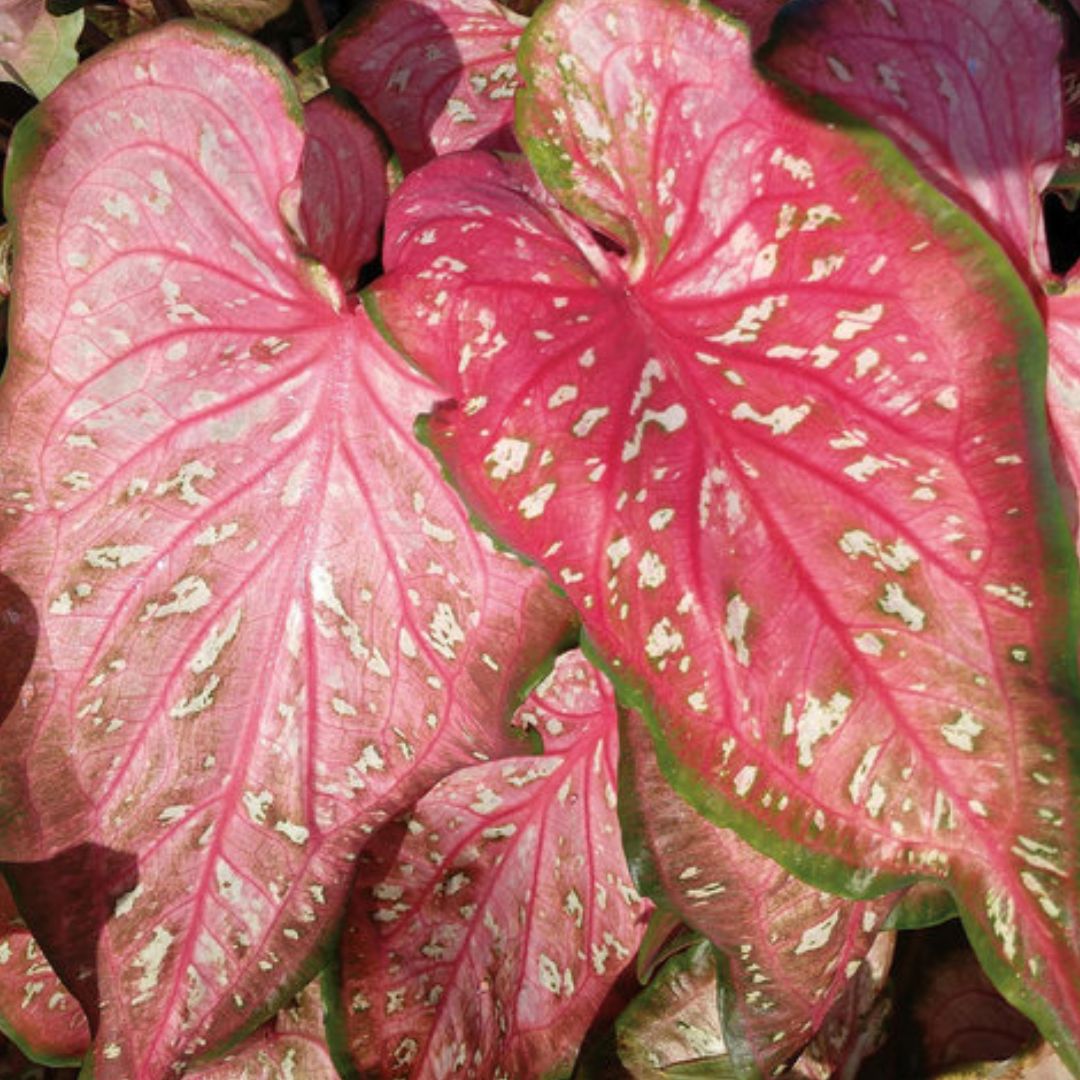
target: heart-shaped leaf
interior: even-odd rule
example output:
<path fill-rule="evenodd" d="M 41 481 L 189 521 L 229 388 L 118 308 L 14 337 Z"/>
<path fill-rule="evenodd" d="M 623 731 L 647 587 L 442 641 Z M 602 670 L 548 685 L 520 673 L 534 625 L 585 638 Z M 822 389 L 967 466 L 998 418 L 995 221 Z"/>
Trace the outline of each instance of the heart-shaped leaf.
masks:
<path fill-rule="evenodd" d="M 90 1033 L 86 1019 L 79 1005 L 59 980 L 19 915 L 9 888 L 0 879 L 0 1028 L 36 1060 L 54 1064 L 79 1062 L 90 1047 Z"/>
<path fill-rule="evenodd" d="M 40 860 L 89 842 L 138 863 L 100 934 L 93 1010 L 103 1001 L 95 1075 L 156 1077 L 192 1053 L 209 1052 L 266 1017 L 309 975 L 346 895 L 355 852 L 365 833 L 459 765 L 521 748 L 503 729 L 519 689 L 565 632 L 565 608 L 539 576 L 478 538 L 411 431 L 411 420 L 440 395 L 388 351 L 363 314 L 343 305 L 341 286 L 323 268 L 300 257 L 279 206 L 296 208 L 302 145 L 300 112 L 287 75 L 274 58 L 232 33 L 180 22 L 128 41 L 80 68 L 17 132 L 7 205 L 18 229 L 11 360 L 0 408 L 0 561 L 37 607 L 41 626 L 34 668 L 0 734 L 0 851 L 7 860 Z M 79 892 L 61 877 L 49 888 L 48 867 L 35 897 L 59 927 L 59 940 L 41 938 L 58 969 L 88 946 L 75 915 L 115 885 Z"/>
<path fill-rule="evenodd" d="M 444 1077 L 463 1069 L 476 1077 L 564 1076 L 597 1009 L 638 948 L 648 909 L 630 884 L 616 814 L 617 725 L 612 691 L 579 652 L 562 656 L 552 674 L 523 706 L 521 712 L 561 718 L 560 751 L 469 767 L 445 779 L 416 805 L 404 830 L 394 827 L 376 838 L 359 875 L 342 936 L 342 996 L 352 1057 L 365 1076 Z"/>
<path fill-rule="evenodd" d="M 515 92 L 519 82 L 513 58 L 525 19 L 495 0 L 373 0 L 365 5 L 328 40 L 324 62 L 332 83 L 353 93 L 387 133 L 406 172 L 435 156 L 476 147 L 516 150 L 512 127 Z"/>
<path fill-rule="evenodd" d="M 721 973 L 721 1003 L 728 1053 L 747 1074 L 767 1076 L 801 1050 L 819 1030 L 836 1005 L 850 994 L 849 981 L 860 971 L 896 898 L 889 895 L 870 902 L 855 902 L 811 888 L 742 841 L 735 832 L 711 825 L 673 792 L 661 774 L 647 730 L 639 718 L 630 713 L 621 729 L 625 771 L 620 791 L 625 844 L 638 888 L 662 905 L 669 905 L 689 926 L 703 934 L 727 957 Z M 783 814 L 782 797 L 768 801 L 777 814 Z"/>
<path fill-rule="evenodd" d="M 1079 1068 L 1077 841 L 1072 751 L 1076 688 L 1072 622 L 1075 564 L 1048 465 L 1042 396 L 1043 337 L 1030 296 L 997 248 L 872 132 L 816 123 L 753 76 L 744 38 L 703 6 L 653 1 L 561 0 L 534 15 L 520 51 L 526 80 L 518 131 L 543 180 L 564 204 L 628 252 L 624 260 L 598 243 L 582 249 L 486 155 L 432 162 L 391 200 L 384 263 L 391 272 L 372 292 L 383 323 L 407 353 L 457 395 L 428 422 L 427 435 L 476 511 L 508 545 L 541 564 L 567 591 L 627 698 L 648 716 L 665 774 L 695 806 L 823 888 L 869 897 L 924 876 L 948 883 L 990 974 Z"/>
<path fill-rule="evenodd" d="M 812 0 L 786 9 L 761 57 L 766 66 L 806 90 L 826 96 L 879 128 L 899 143 L 934 183 L 989 227 L 1022 268 L 1034 261 L 1033 241 L 1039 234 L 1039 195 L 1059 163 L 1062 147 L 1062 120 L 1058 57 L 1064 43 L 1059 18 L 1036 0 L 999 0 L 969 5 L 923 0 Z"/>
<path fill-rule="evenodd" d="M 388 195 L 388 153 L 380 133 L 349 104 L 328 92 L 304 105 L 305 139 L 302 162 L 302 190 L 300 220 L 311 254 L 334 273 L 346 291 L 355 285 L 359 269 L 377 255 L 379 235 Z"/>

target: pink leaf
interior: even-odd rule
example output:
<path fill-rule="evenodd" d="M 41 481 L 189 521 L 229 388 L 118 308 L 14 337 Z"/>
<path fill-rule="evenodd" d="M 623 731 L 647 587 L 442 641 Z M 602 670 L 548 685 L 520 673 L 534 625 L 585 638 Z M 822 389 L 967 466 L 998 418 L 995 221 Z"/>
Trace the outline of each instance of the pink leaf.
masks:
<path fill-rule="evenodd" d="M 649 735 L 641 719 L 631 714 L 622 728 L 626 773 L 623 795 L 624 836 L 638 886 L 661 905 L 668 904 L 687 924 L 707 937 L 728 958 L 720 989 L 728 1053 L 765 1076 L 801 1050 L 822 1026 L 830 1012 L 851 993 L 850 981 L 859 971 L 897 897 L 886 896 L 870 902 L 853 902 L 809 887 L 745 843 L 731 830 L 718 828 L 700 816 L 668 786 L 660 772 Z M 784 808 L 770 800 L 768 808 L 782 814 Z"/>
<path fill-rule="evenodd" d="M 202 1067 L 196 1067 L 185 1072 L 184 1076 L 190 1080 L 253 1080 L 265 1077 L 269 1080 L 338 1080 L 339 1074 L 334 1065 L 327 1042 L 323 1017 L 324 1009 L 320 983 L 318 979 L 312 982 L 273 1018 L 226 1055 Z"/>
<path fill-rule="evenodd" d="M 660 1080 L 679 1073 L 675 1069 L 689 1070 L 695 1067 L 701 1071 L 680 1074 L 714 1076 L 721 1080 L 737 1075 L 729 1056 L 718 1006 L 718 955 L 709 943 L 699 939 L 696 944 L 669 959 L 617 1021 L 616 1034 L 619 1058 L 637 1080 Z"/>
<path fill-rule="evenodd" d="M 44 0 L 0 0 L 0 81 L 14 82 L 40 98 L 46 97 L 78 64 L 76 44 L 84 24 L 84 15 L 81 10 L 57 18 L 48 13 Z"/>
<path fill-rule="evenodd" d="M 823 887 L 865 898 L 925 876 L 948 884 L 993 978 L 1079 1066 L 1072 1033 L 1080 1032 L 1077 860 L 1070 743 L 1076 690 L 1069 613 L 1075 572 L 1045 447 L 1040 323 L 1026 290 L 988 239 L 926 186 L 879 136 L 816 125 L 752 76 L 745 40 L 706 10 L 676 3 L 563 0 L 534 15 L 521 54 L 528 87 L 520 107 L 519 132 L 540 175 L 565 205 L 626 248 L 627 257 L 571 241 L 561 225 L 520 191 L 501 164 L 482 154 L 431 163 L 391 200 L 384 260 L 390 274 L 372 290 L 383 322 L 407 353 L 456 393 L 428 422 L 427 435 L 479 516 L 510 546 L 545 567 L 573 601 L 628 699 L 647 712 L 666 777 L 698 808 Z"/>
<path fill-rule="evenodd" d="M 463 769 L 436 786 L 412 811 L 406 830 L 390 830 L 374 843 L 377 854 L 361 872 L 342 936 L 343 998 L 353 1059 L 365 1075 L 444 1077 L 464 1068 L 477 1077 L 545 1076 L 570 1066 L 593 1015 L 638 947 L 648 910 L 630 884 L 616 816 L 617 727 L 611 690 L 579 653 L 565 655 L 522 709 L 565 717 L 577 730 L 577 739 L 539 757 L 519 757 Z"/>
<path fill-rule="evenodd" d="M 1032 243 L 1038 231 L 1039 196 L 1060 161 L 1063 143 L 1058 59 L 1063 43 L 1059 19 L 1036 0 L 994 0 L 976 5 L 930 0 L 814 0 L 785 11 L 762 58 L 765 65 L 806 90 L 826 96 L 876 126 L 899 143 L 927 176 L 992 231 L 1021 268 L 1033 260 Z"/>
<path fill-rule="evenodd" d="M 517 149 L 511 129 L 515 92 L 519 82 L 513 58 L 525 19 L 495 0 L 373 0 L 328 41 L 325 64 L 332 83 L 351 92 L 385 129 L 406 172 L 435 156 L 480 146 L 500 150 Z"/>
<path fill-rule="evenodd" d="M 78 1003 L 60 982 L 18 913 L 11 893 L 6 884 L 0 881 L 0 1017 L 4 1031 L 37 1060 L 59 1063 L 78 1063 L 90 1047 L 90 1034 L 86 1019 Z"/>
<path fill-rule="evenodd" d="M 103 1001 L 95 1075 L 156 1077 L 196 1051 L 208 1052 L 268 1016 L 310 971 L 345 899 L 355 851 L 365 834 L 459 765 L 520 747 L 502 728 L 519 688 L 565 632 L 565 610 L 540 577 L 480 539 L 411 432 L 411 419 L 441 396 L 383 346 L 363 312 L 348 311 L 333 275 L 299 256 L 279 206 L 295 206 L 303 134 L 287 74 L 270 55 L 229 32 L 175 23 L 132 40 L 85 65 L 20 128 L 8 178 L 19 236 L 10 359 L 0 411 L 0 560 L 37 609 L 41 625 L 34 667 L 0 735 L 4 859 L 41 861 L 88 843 L 137 861 L 135 880 L 79 891 L 60 875 L 36 889 L 56 964 L 95 946 L 79 929 L 80 912 L 103 899 L 115 906 L 99 931 L 94 1009 Z"/>
<path fill-rule="evenodd" d="M 381 136 L 358 112 L 328 92 L 304 105 L 306 136 L 302 161 L 302 192 L 300 219 L 311 253 L 338 277 L 346 291 L 354 286 L 359 269 L 377 255 L 379 234 L 386 205 L 388 153 Z"/>
<path fill-rule="evenodd" d="M 792 1077 L 804 1080 L 855 1080 L 867 1059 L 877 1052 L 885 1042 L 888 1023 L 891 1017 L 891 1001 L 884 991 L 890 973 L 897 935 L 883 932 L 877 938 L 852 978 L 845 992 L 834 1004 L 814 1038 L 792 1068 Z"/>

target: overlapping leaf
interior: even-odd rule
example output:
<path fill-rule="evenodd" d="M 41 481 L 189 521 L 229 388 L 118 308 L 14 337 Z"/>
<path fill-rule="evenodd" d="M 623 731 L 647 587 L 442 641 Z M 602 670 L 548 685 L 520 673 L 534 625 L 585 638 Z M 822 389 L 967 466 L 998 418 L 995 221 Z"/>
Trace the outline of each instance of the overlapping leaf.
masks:
<path fill-rule="evenodd" d="M 463 769 L 441 782 L 412 810 L 406 831 L 394 828 L 374 840 L 370 864 L 361 870 L 342 935 L 343 999 L 352 1056 L 365 1076 L 510 1077 L 565 1075 L 597 1009 L 638 947 L 648 910 L 630 884 L 616 814 L 617 729 L 613 694 L 579 652 L 561 656 L 554 671 L 523 707 L 518 717 L 555 733 L 543 756 L 513 758 Z"/>
<path fill-rule="evenodd" d="M 372 0 L 336 32 L 326 47 L 326 67 L 332 82 L 354 94 L 388 134 L 406 172 L 437 155 L 478 147 L 511 150 L 516 148 L 512 128 L 515 91 L 519 84 L 513 58 L 525 19 L 495 0 Z"/>
<path fill-rule="evenodd" d="M 346 291 L 354 285 L 360 268 L 377 255 L 379 235 L 388 193 L 388 156 L 381 134 L 345 102 L 326 92 L 304 106 L 305 139 L 302 163 L 301 225 L 311 254 L 334 273 Z"/>
<path fill-rule="evenodd" d="M 1062 147 L 1061 87 L 1058 57 L 1064 42 L 1058 18 L 1037 0 L 993 0 L 975 5 L 949 0 L 906 0 L 814 0 L 785 11 L 763 56 L 765 65 L 806 90 L 822 94 L 867 120 L 897 141 L 937 185 L 991 228 L 1021 267 L 1034 259 L 1033 245 L 1040 232 L 1038 196 L 1059 164 Z"/>
<path fill-rule="evenodd" d="M 0 737 L 3 858 L 39 860 L 37 898 L 58 965 L 95 946 L 79 928 L 81 907 L 116 901 L 100 932 L 92 1009 L 102 1004 L 95 1076 L 161 1076 L 178 1060 L 212 1049 L 267 1017 L 309 972 L 345 895 L 360 835 L 460 764 L 517 747 L 501 730 L 519 685 L 564 631 L 564 608 L 538 576 L 479 540 L 410 429 L 412 418 L 440 395 L 383 347 L 363 313 L 350 311 L 332 274 L 297 255 L 292 229 L 277 208 L 296 208 L 303 132 L 287 75 L 270 55 L 224 31 L 176 23 L 130 41 L 82 67 L 18 131 L 7 183 L 18 248 L 10 360 L 0 418 L 0 562 L 37 608 L 41 628 L 34 665 Z M 135 867 L 132 879 L 80 891 L 48 877 L 51 861 L 89 844 L 105 877 L 110 860 Z"/>
<path fill-rule="evenodd" d="M 1073 1035 L 1080 1030 L 1075 795 L 1071 764 L 1076 665 L 1069 611 L 1075 570 L 1048 466 L 1042 415 L 1042 333 L 1028 294 L 988 238 L 923 184 L 883 139 L 815 124 L 752 76 L 744 39 L 706 9 L 674 3 L 563 0 L 533 16 L 521 53 L 526 82 L 518 132 L 548 188 L 628 254 L 577 245 L 485 155 L 433 163 L 405 184 L 391 205 L 384 260 L 391 272 L 374 291 L 381 319 L 408 354 L 457 393 L 430 421 L 427 434 L 470 502 L 505 542 L 545 566 L 572 598 L 626 693 L 647 712 L 666 774 L 693 803 L 820 885 L 867 897 L 921 875 L 947 881 L 991 975 L 1080 1068 Z"/>
<path fill-rule="evenodd" d="M 0 1028 L 36 1059 L 42 1061 L 75 1063 L 82 1059 L 90 1046 L 90 1034 L 86 1019 L 79 1005 L 59 980 L 20 917 L 6 883 L 0 882 Z"/>
<path fill-rule="evenodd" d="M 622 728 L 626 780 L 620 791 L 627 849 L 638 886 L 649 896 L 673 909 L 689 925 L 706 936 L 726 957 L 721 993 L 726 1044 L 732 1060 L 749 1075 L 769 1075 L 805 1047 L 837 1005 L 850 993 L 849 982 L 860 971 L 896 898 L 888 895 L 871 902 L 855 902 L 810 888 L 744 842 L 735 833 L 704 820 L 670 789 L 660 772 L 644 723 L 631 714 Z"/>
<path fill-rule="evenodd" d="M 728 1054 L 718 1004 L 718 974 L 717 953 L 707 940 L 701 940 L 668 960 L 645 989 L 618 1019 L 616 1030 L 619 1058 L 637 1080 L 657 1080 L 686 1074 L 693 1068 L 689 1075 L 708 1075 L 720 1080 L 733 1080 L 738 1074 Z"/>
<path fill-rule="evenodd" d="M 84 23 L 82 11 L 56 17 L 47 12 L 44 0 L 1 0 L 0 5 L 0 81 L 16 82 L 41 99 L 51 92 L 78 64 L 76 44 Z"/>
<path fill-rule="evenodd" d="M 334 1065 L 327 1042 L 323 1019 L 323 1001 L 319 981 L 314 980 L 269 1022 L 252 1034 L 237 1048 L 214 1062 L 188 1071 L 184 1075 L 192 1080 L 337 1080 L 339 1074 Z"/>

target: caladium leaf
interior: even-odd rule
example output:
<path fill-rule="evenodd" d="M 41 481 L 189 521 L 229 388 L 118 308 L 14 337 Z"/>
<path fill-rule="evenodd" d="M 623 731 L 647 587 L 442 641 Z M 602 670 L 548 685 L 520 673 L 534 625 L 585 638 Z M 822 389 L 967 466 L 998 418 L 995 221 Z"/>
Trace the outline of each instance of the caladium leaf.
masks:
<path fill-rule="evenodd" d="M 391 199 L 384 262 L 390 272 L 370 293 L 383 324 L 412 358 L 456 393 L 427 423 L 427 436 L 484 522 L 563 585 L 629 701 L 646 712 L 666 775 L 695 806 L 822 887 L 868 897 L 925 875 L 948 884 L 991 975 L 1080 1069 L 1073 1033 L 1080 1032 L 1075 790 L 1070 754 L 1076 690 L 1071 614 L 1075 567 L 1048 462 L 1041 397 L 1043 333 L 1029 295 L 996 247 L 871 132 L 818 125 L 752 76 L 745 39 L 704 7 L 677 3 L 562 0 L 535 14 L 520 49 L 525 83 L 518 132 L 542 178 L 560 200 L 628 253 L 572 244 L 560 226 L 515 186 L 506 167 L 482 154 L 431 163 Z"/>
<path fill-rule="evenodd" d="M 889 997 L 883 993 L 889 973 L 895 948 L 896 934 L 883 932 L 877 938 L 853 977 L 847 990 L 836 1003 L 810 1044 L 799 1057 L 791 1070 L 792 1080 L 855 1080 L 863 1063 L 879 1049 L 885 1040 L 886 1025 L 890 1016 L 891 1004 Z"/>
<path fill-rule="evenodd" d="M 648 909 L 630 884 L 616 813 L 617 726 L 612 692 L 579 652 L 565 655 L 522 709 L 561 717 L 566 724 L 559 750 L 469 767 L 443 780 L 412 810 L 404 836 L 394 831 L 359 875 L 342 936 L 342 992 L 352 1057 L 364 1075 L 444 1077 L 463 1069 L 469 1077 L 564 1076 L 596 1011 L 640 944 Z"/>
<path fill-rule="evenodd" d="M 1 0 L 0 5 L 0 81 L 16 82 L 40 99 L 47 96 L 78 64 L 76 44 L 84 24 L 84 14 L 80 11 L 54 18 L 46 9 L 44 0 Z"/>
<path fill-rule="evenodd" d="M 741 840 L 735 832 L 712 825 L 673 792 L 660 772 L 649 735 L 640 719 L 630 713 L 621 729 L 624 761 L 620 795 L 624 840 L 638 888 L 662 905 L 669 905 L 687 924 L 707 937 L 728 958 L 721 977 L 721 1005 L 729 1054 L 745 1075 L 770 1075 L 804 1047 L 850 990 L 849 984 L 879 937 L 878 930 L 896 901 L 890 894 L 870 902 L 855 902 L 809 887 Z"/>
<path fill-rule="evenodd" d="M 19 914 L 9 888 L 0 880 L 0 1029 L 36 1060 L 51 1063 L 75 1063 L 81 1060 L 91 1045 L 88 1024 L 80 1006 L 58 979 Z"/>
<path fill-rule="evenodd" d="M 650 983 L 617 1020 L 616 1027 L 619 1058 L 637 1080 L 656 1080 L 688 1074 L 689 1069 L 699 1069 L 698 1075 L 734 1080 L 738 1073 L 728 1054 L 718 1004 L 717 973 L 717 953 L 707 940 L 700 939 L 695 945 L 668 960 Z"/>
<path fill-rule="evenodd" d="M 332 83 L 351 92 L 385 129 L 406 172 L 435 156 L 480 146 L 493 149 L 516 150 L 512 127 L 515 92 L 519 84 L 514 57 L 525 19 L 495 0 L 370 0 L 326 42 L 325 64 Z"/>
<path fill-rule="evenodd" d="M 343 100 L 328 92 L 307 103 L 304 108 L 305 139 L 302 163 L 302 194 L 299 219 L 311 254 L 335 274 L 346 291 L 354 285 L 360 268 L 377 255 L 379 235 L 388 193 L 388 151 L 380 132 Z"/>
<path fill-rule="evenodd" d="M 288 10 L 292 0 L 188 0 L 189 6 L 197 17 L 214 20 L 237 30 L 253 33 Z M 152 0 L 121 0 L 131 13 L 141 21 L 142 25 L 131 29 L 138 31 L 157 24 L 158 18 Z"/>
<path fill-rule="evenodd" d="M 299 105 L 277 60 L 231 32 L 179 22 L 128 41 L 80 68 L 17 132 L 8 191 L 18 248 L 9 364 L 0 405 L 0 563 L 37 606 L 41 629 L 34 666 L 0 737 L 0 853 L 8 860 L 46 860 L 65 849 L 90 843 L 138 862 L 100 933 L 94 1010 L 102 1000 L 95 1076 L 158 1076 L 192 1052 L 210 1052 L 265 1017 L 308 975 L 345 899 L 355 850 L 365 832 L 461 764 L 520 747 L 504 728 L 520 688 L 566 631 L 565 609 L 540 576 L 480 540 L 411 431 L 411 419 L 440 393 L 398 361 L 325 269 L 300 257 L 279 205 L 296 208 L 302 145 Z M 90 946 L 75 915 L 109 888 L 79 891 L 47 880 L 27 894 L 58 918 L 50 954 L 57 968 Z"/>
<path fill-rule="evenodd" d="M 235 1050 L 204 1066 L 188 1070 L 184 1075 L 192 1080 L 321 1080 L 338 1080 L 339 1073 L 335 1067 L 327 1043 L 323 1018 L 324 1007 L 319 980 L 314 980 L 270 1021 L 247 1038 Z"/>
<path fill-rule="evenodd" d="M 1037 258 L 1032 246 L 1039 233 L 1039 195 L 1059 164 L 1062 147 L 1061 88 L 1057 62 L 1064 41 L 1059 18 L 1036 0 L 994 0 L 974 5 L 944 4 L 931 0 L 812 0 L 786 9 L 761 57 L 765 65 L 804 89 L 824 95 L 889 134 L 938 186 L 993 230 L 1019 266 L 1026 267 Z"/>

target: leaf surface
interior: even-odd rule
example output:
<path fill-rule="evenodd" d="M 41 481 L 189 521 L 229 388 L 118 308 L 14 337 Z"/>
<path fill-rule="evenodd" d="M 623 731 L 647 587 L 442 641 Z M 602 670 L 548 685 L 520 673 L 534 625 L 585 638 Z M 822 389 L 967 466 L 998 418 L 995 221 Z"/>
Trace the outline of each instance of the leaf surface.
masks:
<path fill-rule="evenodd" d="M 364 1076 L 499 1077 L 566 1075 L 595 1012 L 638 948 L 648 910 L 631 885 L 621 845 L 616 806 L 618 738 L 613 694 L 580 653 L 565 654 L 521 710 L 561 717 L 560 749 L 540 756 L 510 758 L 460 770 L 438 784 L 411 812 L 407 826 L 374 841 L 380 857 L 361 870 L 342 934 L 342 994 L 352 1057 Z"/>
<path fill-rule="evenodd" d="M 854 992 L 851 983 L 879 936 L 878 931 L 897 899 L 891 894 L 869 902 L 855 902 L 811 888 L 750 846 L 731 830 L 717 827 L 699 815 L 672 790 L 661 774 L 645 724 L 631 713 L 621 728 L 625 773 L 620 791 L 625 843 L 638 887 L 661 905 L 668 905 L 690 926 L 707 937 L 727 958 L 720 975 L 721 1007 L 729 1056 L 749 1075 L 768 1075 L 807 1045 L 837 1005 Z"/>
<path fill-rule="evenodd" d="M 314 980 L 290 1003 L 279 1011 L 273 1019 L 250 1035 L 234 1050 L 212 1063 L 187 1071 L 184 1075 L 192 1080 L 316 1080 L 338 1080 L 339 1074 L 333 1063 L 327 1043 L 323 1021 L 323 1001 L 318 980 Z"/>
<path fill-rule="evenodd" d="M 762 56 L 765 65 L 805 90 L 824 95 L 869 122 L 897 141 L 933 182 L 993 231 L 1021 268 L 1037 257 L 1032 245 L 1039 233 L 1039 195 L 1060 163 L 1063 141 L 1059 56 L 1064 43 L 1059 18 L 1035 0 L 990 0 L 976 5 L 940 0 L 839 0 L 814 0 L 785 12 Z"/>
<path fill-rule="evenodd" d="M 0 81 L 10 81 L 21 85 L 39 98 L 46 97 L 78 64 L 76 44 L 84 24 L 84 14 L 80 11 L 58 17 L 49 14 L 43 0 L 4 0 L 0 5 Z"/>
<path fill-rule="evenodd" d="M 745 40 L 704 8 L 646 1 L 621 9 L 605 0 L 565 0 L 534 15 L 520 54 L 526 81 L 518 132 L 548 189 L 627 255 L 571 239 L 561 224 L 523 194 L 505 167 L 483 155 L 431 163 L 391 200 L 384 260 L 390 273 L 371 292 L 380 320 L 402 349 L 456 394 L 428 421 L 426 435 L 479 515 L 505 543 L 544 566 L 572 599 L 628 701 L 645 711 L 668 779 L 698 808 L 821 887 L 865 898 L 925 876 L 948 884 L 992 977 L 1080 1067 L 1073 1039 L 1080 1026 L 1074 757 L 1075 651 L 1071 611 L 1076 571 L 1047 458 L 1042 399 L 1043 335 L 1028 293 L 991 241 L 927 187 L 880 136 L 817 125 L 752 76 Z"/>
<path fill-rule="evenodd" d="M 513 58 L 525 19 L 495 0 L 375 0 L 359 9 L 358 14 L 333 34 L 326 47 L 326 68 L 332 83 L 351 92 L 386 131 L 406 172 L 435 156 L 476 147 L 504 150 L 516 150 L 512 127 L 515 90 L 520 85 Z"/>
<path fill-rule="evenodd" d="M 328 92 L 307 103 L 304 108 L 305 139 L 302 162 L 302 190 L 300 220 L 310 253 L 337 276 L 345 291 L 354 287 L 360 268 L 377 255 L 379 236 L 388 194 L 388 153 L 381 134 L 352 107 Z"/>
<path fill-rule="evenodd" d="M 733 1080 L 738 1074 L 728 1054 L 718 1004 L 718 972 L 717 953 L 707 940 L 699 939 L 694 945 L 667 960 L 648 985 L 620 1016 L 616 1024 L 616 1037 L 620 1060 L 637 1080 L 661 1080 L 697 1069 L 697 1075 L 714 1077 L 718 1080 Z"/>
<path fill-rule="evenodd" d="M 90 1033 L 86 1019 L 78 1003 L 58 979 L 19 914 L 8 886 L 0 881 L 0 1028 L 34 1059 L 54 1063 L 78 1063 L 90 1047 Z"/>
<path fill-rule="evenodd" d="M 355 852 L 364 834 L 462 763 L 521 749 L 504 728 L 520 689 L 565 632 L 565 608 L 540 577 L 478 538 L 411 431 L 411 420 L 441 395 L 388 351 L 362 312 L 350 310 L 333 275 L 296 254 L 293 229 L 278 209 L 296 207 L 303 134 L 288 77 L 274 58 L 230 32 L 179 22 L 129 41 L 80 68 L 18 131 L 7 204 L 19 232 L 11 352 L 0 414 L 0 560 L 34 603 L 42 626 L 33 669 L 2 731 L 3 858 L 45 860 L 86 843 L 137 861 L 135 881 L 100 886 L 115 907 L 99 933 L 94 1010 L 103 1001 L 95 1075 L 156 1077 L 195 1052 L 211 1052 L 269 1015 L 313 970 L 346 895 Z M 79 909 L 100 900 L 46 877 L 33 894 L 59 926 L 49 957 L 71 965 L 88 940 L 77 932 Z"/>

